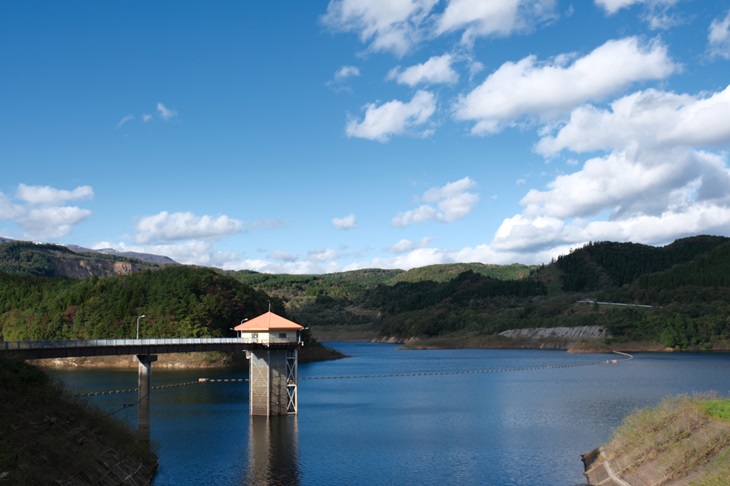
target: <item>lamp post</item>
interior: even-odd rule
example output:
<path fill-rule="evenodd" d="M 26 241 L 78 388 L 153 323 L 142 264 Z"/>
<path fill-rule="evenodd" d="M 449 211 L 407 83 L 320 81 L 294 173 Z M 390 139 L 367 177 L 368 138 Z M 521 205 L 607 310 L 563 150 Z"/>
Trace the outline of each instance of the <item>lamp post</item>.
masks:
<path fill-rule="evenodd" d="M 140 319 L 147 317 L 144 315 L 140 315 L 137 319 L 137 330 L 136 339 L 139 339 L 139 333 Z"/>

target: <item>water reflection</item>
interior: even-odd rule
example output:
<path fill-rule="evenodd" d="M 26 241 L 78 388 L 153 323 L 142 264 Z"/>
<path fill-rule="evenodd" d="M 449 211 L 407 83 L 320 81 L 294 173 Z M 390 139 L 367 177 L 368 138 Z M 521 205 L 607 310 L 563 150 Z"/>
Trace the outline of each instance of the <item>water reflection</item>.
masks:
<path fill-rule="evenodd" d="M 246 483 L 250 485 L 263 486 L 294 486 L 300 484 L 300 477 L 298 451 L 298 429 L 297 418 L 294 414 L 289 416 L 250 416 L 249 439 L 249 464 Z"/>

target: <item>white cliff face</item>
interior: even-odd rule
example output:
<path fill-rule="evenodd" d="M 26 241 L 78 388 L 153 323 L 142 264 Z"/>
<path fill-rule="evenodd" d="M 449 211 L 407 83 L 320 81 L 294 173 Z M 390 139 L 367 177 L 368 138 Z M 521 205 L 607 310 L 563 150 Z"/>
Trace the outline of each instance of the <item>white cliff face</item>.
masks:
<path fill-rule="evenodd" d="M 499 333 L 500 336 L 510 338 L 533 339 L 558 339 L 571 341 L 583 339 L 592 339 L 607 338 L 611 336 L 602 326 L 578 326 L 576 327 L 533 328 L 515 329 L 508 330 Z"/>

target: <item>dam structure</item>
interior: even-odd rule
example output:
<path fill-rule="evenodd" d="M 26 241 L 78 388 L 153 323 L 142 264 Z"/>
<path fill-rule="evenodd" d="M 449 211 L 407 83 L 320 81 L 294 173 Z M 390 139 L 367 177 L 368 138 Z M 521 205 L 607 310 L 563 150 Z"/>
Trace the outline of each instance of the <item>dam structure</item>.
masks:
<path fill-rule="evenodd" d="M 250 405 L 250 414 L 263 416 L 297 414 L 298 410 L 297 397 L 298 349 L 301 344 L 300 333 L 302 326 L 269 311 L 261 316 L 243 322 L 234 328 L 240 338 L 259 345 L 246 352 L 250 363 L 249 395 Z"/>
<path fill-rule="evenodd" d="M 300 333 L 303 327 L 270 311 L 253 319 L 244 321 L 234 329 L 239 335 L 234 338 L 153 338 L 25 341 L 0 341 L 0 353 L 22 359 L 52 359 L 56 358 L 125 355 L 136 356 L 138 363 L 138 436 L 140 441 L 150 441 L 150 405 L 152 364 L 156 362 L 159 354 L 215 351 L 226 352 L 245 351 L 250 361 L 250 415 L 285 415 L 298 413 L 297 395 L 298 349 L 302 344 Z"/>

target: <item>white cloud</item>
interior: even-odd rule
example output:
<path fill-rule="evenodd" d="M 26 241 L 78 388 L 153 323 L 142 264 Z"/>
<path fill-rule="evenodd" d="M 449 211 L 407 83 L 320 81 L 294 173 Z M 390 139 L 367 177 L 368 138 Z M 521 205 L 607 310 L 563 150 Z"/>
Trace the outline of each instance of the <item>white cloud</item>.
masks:
<path fill-rule="evenodd" d="M 616 13 L 621 9 L 628 8 L 634 5 L 643 5 L 646 9 L 642 15 L 642 19 L 647 22 L 651 29 L 667 29 L 683 22 L 682 19 L 669 13 L 670 8 L 676 4 L 678 0 L 594 0 L 599 7 L 603 8 L 608 15 L 612 15 Z"/>
<path fill-rule="evenodd" d="M 724 183 L 730 191 L 730 175 L 716 156 L 684 149 L 678 150 L 658 151 L 652 154 L 641 153 L 638 158 L 626 152 L 613 152 L 606 157 L 589 159 L 579 171 L 558 177 L 549 184 L 546 191 L 530 190 L 520 203 L 525 206 L 523 214 L 529 217 L 541 215 L 559 218 L 585 218 L 597 215 L 602 212 L 609 212 L 611 218 L 646 214 L 655 215 L 664 212 L 672 203 L 677 201 L 678 195 L 689 189 L 697 199 L 727 197 L 730 193 L 719 194 L 715 187 L 718 182 Z M 694 184 L 700 185 L 694 190 Z"/>
<path fill-rule="evenodd" d="M 324 262 L 334 260 L 338 258 L 339 254 L 334 250 L 327 248 L 323 248 L 314 250 L 308 252 L 308 259 L 315 262 Z"/>
<path fill-rule="evenodd" d="M 352 213 L 342 218 L 333 218 L 332 223 L 337 229 L 346 230 L 354 228 L 357 226 L 356 216 Z"/>
<path fill-rule="evenodd" d="M 543 21 L 555 18 L 555 0 L 450 0 L 444 12 L 437 21 L 436 32 L 439 36 L 448 32 L 464 29 L 462 40 L 463 44 L 471 45 L 476 37 L 489 36 L 506 36 L 516 31 L 526 30 Z"/>
<path fill-rule="evenodd" d="M 441 249 L 431 248 L 419 248 L 402 254 L 388 258 L 374 258 L 368 261 L 362 261 L 346 265 L 341 271 L 347 271 L 368 268 L 408 269 L 437 264 L 450 263 L 454 263 L 453 257 L 447 252 Z"/>
<path fill-rule="evenodd" d="M 134 115 L 129 114 L 121 118 L 119 122 L 117 123 L 116 128 L 120 128 L 125 125 L 125 124 L 134 120 L 135 119 Z"/>
<path fill-rule="evenodd" d="M 616 100 L 606 110 L 586 105 L 574 110 L 567 124 L 558 128 L 555 135 L 544 133 L 536 149 L 545 156 L 554 156 L 565 150 L 577 153 L 601 151 L 606 153 L 588 159 L 574 172 L 557 176 L 544 190 L 531 189 L 521 201 L 524 208 L 520 214 L 504 220 L 490 246 L 494 250 L 502 252 L 528 252 L 579 246 L 590 241 L 629 241 L 648 244 L 664 244 L 678 238 L 695 234 L 727 234 L 730 230 L 730 170 L 726 153 L 709 151 L 701 147 L 723 147 L 730 143 L 730 86 L 723 91 L 696 96 L 666 92 L 651 89 L 630 94 Z"/>
<path fill-rule="evenodd" d="M 408 52 L 416 42 L 420 40 L 422 23 L 427 17 L 438 0 L 331 0 L 328 5 L 326 14 L 322 18 L 322 22 L 335 30 L 358 33 L 361 41 L 369 44 L 369 48 L 374 51 L 386 51 L 401 56 Z"/>
<path fill-rule="evenodd" d="M 157 111 L 159 115 L 163 120 L 167 121 L 177 116 L 177 111 L 172 109 L 167 108 L 162 102 L 158 102 L 156 106 Z"/>
<path fill-rule="evenodd" d="M 93 189 L 89 186 L 80 186 L 71 191 L 58 189 L 48 186 L 32 186 L 21 183 L 18 187 L 16 195 L 18 199 L 31 204 L 44 205 L 55 205 L 62 204 L 68 201 L 82 199 L 93 198 Z"/>
<path fill-rule="evenodd" d="M 721 57 L 725 59 L 730 59 L 730 11 L 723 17 L 725 18 L 713 20 L 708 30 L 708 42 L 711 55 Z"/>
<path fill-rule="evenodd" d="M 524 116 L 548 117 L 565 112 L 586 101 L 599 100 L 635 82 L 663 78 L 678 69 L 668 56 L 665 46 L 656 40 L 643 47 L 636 37 L 609 41 L 583 57 L 575 59 L 571 64 L 569 55 L 558 56 L 548 63 L 538 63 L 535 56 L 529 56 L 515 63 L 509 62 L 502 65 L 479 86 L 466 95 L 460 97 L 455 106 L 455 119 L 475 121 L 472 132 L 476 134 L 497 133 L 506 124 Z M 615 69 L 618 64 L 622 69 Z"/>
<path fill-rule="evenodd" d="M 453 59 L 450 54 L 445 54 L 441 56 L 433 56 L 423 63 L 409 67 L 401 71 L 400 68 L 394 68 L 388 74 L 387 79 L 395 79 L 398 83 L 407 85 L 413 87 L 420 84 L 454 84 L 458 81 L 459 77 L 456 71 L 451 66 Z"/>
<path fill-rule="evenodd" d="M 431 237 L 423 237 L 420 241 L 416 242 L 408 239 L 402 239 L 390 246 L 385 249 L 386 252 L 399 254 L 409 252 L 427 247 L 431 240 Z"/>
<path fill-rule="evenodd" d="M 417 127 L 424 125 L 434 113 L 436 108 L 436 100 L 434 95 L 427 91 L 418 91 L 408 104 L 394 100 L 378 105 L 372 103 L 365 106 L 365 115 L 362 122 L 352 118 L 347 122 L 346 133 L 349 137 L 356 137 L 383 142 L 387 142 L 391 136 L 412 133 L 423 136 L 431 134 L 430 130 L 415 131 Z"/>
<path fill-rule="evenodd" d="M 635 4 L 640 4 L 645 3 L 650 0 L 595 0 L 596 4 L 601 7 L 609 14 L 613 14 L 620 10 L 620 9 L 628 7 Z"/>
<path fill-rule="evenodd" d="M 0 192 L 0 220 L 8 220 L 13 219 L 22 214 L 23 210 L 21 206 L 14 204 L 10 198 L 4 194 Z"/>
<path fill-rule="evenodd" d="M 141 218 L 136 227 L 138 233 L 135 237 L 135 243 L 144 244 L 156 241 L 171 241 L 200 238 L 200 239 L 217 238 L 239 232 L 243 229 L 243 222 L 224 215 L 215 218 L 207 215 L 197 216 L 190 212 L 184 212 L 170 213 L 163 211 L 155 215 Z"/>
<path fill-rule="evenodd" d="M 361 75 L 359 68 L 355 66 L 351 66 L 343 66 L 337 70 L 334 76 L 334 80 L 341 80 L 346 79 L 352 77 L 357 77 Z"/>
<path fill-rule="evenodd" d="M 695 145 L 706 146 L 722 145 L 730 142 L 730 85 L 722 91 L 715 93 L 707 93 L 700 97 L 651 89 L 630 94 L 614 101 L 607 110 L 588 105 L 578 108 L 573 111 L 567 124 L 561 127 L 555 135 L 545 134 L 535 147 L 541 155 L 551 156 L 563 150 L 570 150 L 574 152 L 585 152 L 599 150 L 628 150 L 640 146 L 644 150 L 649 147 L 670 147 Z"/>
<path fill-rule="evenodd" d="M 359 68 L 355 66 L 347 65 L 339 68 L 335 73 L 333 79 L 327 81 L 326 86 L 336 92 L 345 91 L 351 91 L 351 89 L 347 82 L 350 78 L 359 77 L 361 74 Z"/>
<path fill-rule="evenodd" d="M 651 7 L 670 6 L 676 4 L 676 0 L 595 0 L 596 4 L 601 7 L 610 15 L 614 14 L 620 10 L 637 4 L 643 4 Z"/>
<path fill-rule="evenodd" d="M 470 177 L 465 177 L 457 181 L 449 183 L 441 187 L 430 189 L 419 199 L 426 203 L 415 209 L 397 214 L 392 221 L 393 226 L 404 227 L 413 224 L 429 221 L 452 222 L 462 219 L 470 212 L 479 200 L 479 195 L 467 191 L 477 185 Z"/>
<path fill-rule="evenodd" d="M 72 206 L 64 206 L 62 207 L 43 207 L 28 209 L 16 222 L 25 230 L 25 236 L 32 239 L 59 238 L 68 235 L 71 231 L 73 226 L 85 220 L 91 215 L 91 211 Z"/>
<path fill-rule="evenodd" d="M 76 224 L 83 222 L 91 215 L 92 211 L 74 206 L 65 206 L 66 202 L 74 200 L 93 198 L 93 189 L 89 186 L 80 186 L 70 191 L 46 186 L 33 186 L 20 183 L 14 196 L 20 203 L 14 203 L 12 199 L 0 192 L 0 219 L 12 221 L 23 229 L 23 238 L 35 240 L 42 240 L 62 237 L 68 235 Z"/>

